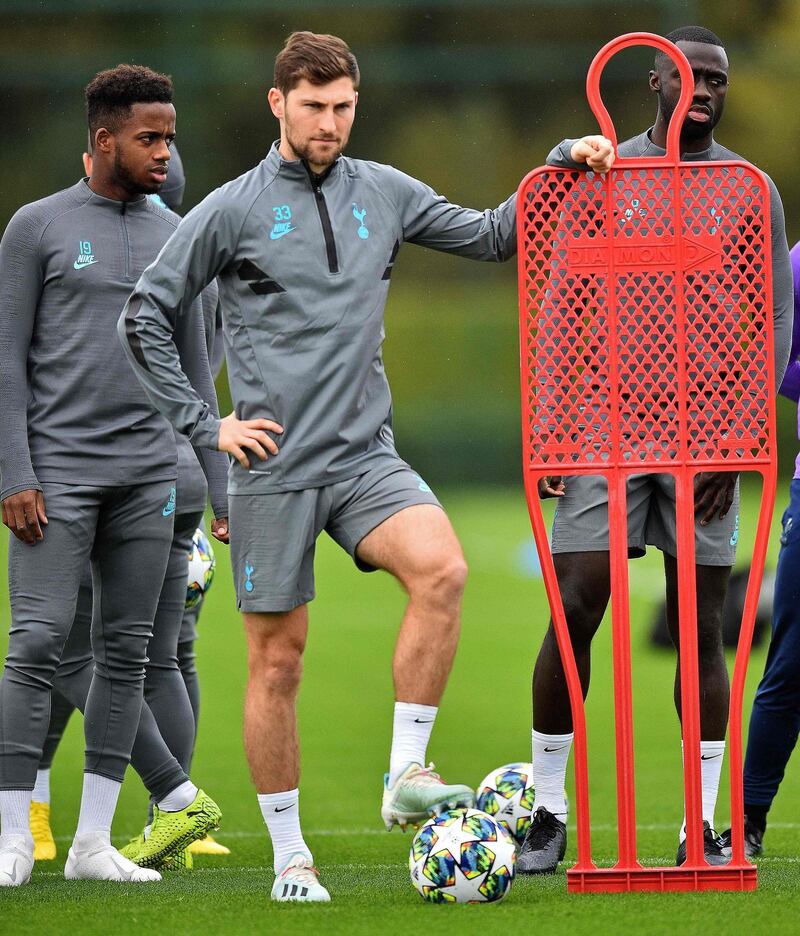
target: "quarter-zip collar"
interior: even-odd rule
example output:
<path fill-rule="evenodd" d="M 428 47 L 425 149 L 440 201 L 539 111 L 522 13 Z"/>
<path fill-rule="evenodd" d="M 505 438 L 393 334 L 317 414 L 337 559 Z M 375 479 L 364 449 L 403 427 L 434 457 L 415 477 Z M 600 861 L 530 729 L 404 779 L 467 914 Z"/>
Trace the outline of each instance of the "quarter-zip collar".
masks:
<path fill-rule="evenodd" d="M 147 196 L 143 194 L 125 202 L 108 198 L 93 191 L 88 184 L 88 177 L 84 177 L 76 184 L 76 188 L 84 194 L 89 196 L 87 203 L 102 209 L 108 210 L 118 214 L 126 214 L 132 212 L 146 210 Z"/>
<path fill-rule="evenodd" d="M 342 161 L 341 155 L 321 174 L 313 173 L 308 166 L 306 161 L 302 159 L 290 160 L 285 159 L 279 152 L 280 141 L 275 141 L 265 159 L 266 165 L 283 175 L 299 178 L 303 177 L 325 181 L 331 174 L 339 172 Z"/>

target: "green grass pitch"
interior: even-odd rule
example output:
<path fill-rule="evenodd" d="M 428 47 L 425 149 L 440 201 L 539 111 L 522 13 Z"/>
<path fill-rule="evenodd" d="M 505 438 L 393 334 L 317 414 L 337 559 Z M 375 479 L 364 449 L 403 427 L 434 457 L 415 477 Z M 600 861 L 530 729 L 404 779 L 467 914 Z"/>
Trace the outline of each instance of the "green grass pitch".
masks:
<path fill-rule="evenodd" d="M 773 811 L 756 894 L 623 895 L 567 896 L 564 870 L 575 857 L 574 825 L 563 871 L 547 879 L 517 879 L 508 898 L 500 905 L 461 907 L 424 905 L 409 883 L 406 863 L 411 836 L 384 832 L 379 819 L 380 782 L 388 760 L 392 707 L 390 659 L 403 602 L 401 591 L 387 575 L 360 575 L 345 555 L 323 537 L 318 552 L 317 585 L 300 707 L 303 767 L 301 809 L 304 828 L 334 902 L 326 906 L 271 905 L 271 853 L 246 768 L 241 741 L 241 707 L 246 668 L 243 639 L 233 599 L 226 547 L 217 546 L 218 576 L 202 617 L 198 650 L 203 695 L 200 733 L 193 777 L 220 802 L 224 816 L 218 838 L 233 849 L 230 858 L 198 860 L 195 872 L 167 876 L 160 886 L 69 884 L 62 877 L 64 855 L 77 818 L 81 776 L 81 719 L 74 718 L 53 768 L 53 822 L 60 858 L 37 866 L 30 886 L 0 893 L 0 934 L 131 933 L 407 933 L 426 926 L 435 932 L 472 932 L 620 933 L 793 932 L 797 928 L 800 830 L 797 764 L 791 766 Z M 521 491 L 441 492 L 470 561 L 462 643 L 428 753 L 446 778 L 477 784 L 492 767 L 530 757 L 530 672 L 549 615 L 542 583 L 522 572 L 521 561 L 530 528 Z M 631 565 L 638 811 L 641 855 L 646 862 L 672 863 L 681 809 L 679 733 L 671 702 L 673 655 L 648 648 L 645 635 L 663 581 L 657 552 Z M 595 645 L 593 683 L 589 702 L 590 760 L 595 855 L 603 863 L 613 862 L 615 851 L 613 716 L 609 627 L 605 623 Z M 119 844 L 142 828 L 146 795 L 132 771 L 123 792 L 113 831 Z M 756 502 L 752 489 L 743 496 L 743 530 L 739 556 L 745 561 Z M 9 617 L 4 575 L 0 584 L 0 650 L 4 650 Z M 747 708 L 764 660 L 763 647 L 752 658 Z M 728 824 L 727 785 L 720 798 L 716 822 L 721 830 Z"/>

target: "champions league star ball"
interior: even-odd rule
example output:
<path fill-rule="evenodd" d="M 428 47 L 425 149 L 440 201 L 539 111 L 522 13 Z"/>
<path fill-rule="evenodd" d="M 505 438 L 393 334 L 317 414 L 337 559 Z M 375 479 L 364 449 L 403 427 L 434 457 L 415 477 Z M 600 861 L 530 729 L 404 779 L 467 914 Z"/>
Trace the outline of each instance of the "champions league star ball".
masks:
<path fill-rule="evenodd" d="M 215 558 L 213 549 L 209 540 L 204 531 L 199 528 L 195 531 L 192 542 L 192 550 L 188 556 L 188 567 L 187 590 L 185 607 L 189 609 L 197 605 L 211 586 L 214 578 L 215 566 Z"/>
<path fill-rule="evenodd" d="M 509 892 L 515 872 L 516 849 L 514 841 L 504 828 L 485 812 L 471 808 L 450 810 L 428 820 L 418 831 L 412 843 L 409 859 L 411 881 L 425 900 L 437 903 L 478 903 L 499 901 Z"/>
<path fill-rule="evenodd" d="M 530 824 L 534 795 L 531 763 L 512 763 L 498 768 L 487 775 L 476 791 L 476 807 L 490 815 L 506 829 L 518 843 L 522 842 Z"/>

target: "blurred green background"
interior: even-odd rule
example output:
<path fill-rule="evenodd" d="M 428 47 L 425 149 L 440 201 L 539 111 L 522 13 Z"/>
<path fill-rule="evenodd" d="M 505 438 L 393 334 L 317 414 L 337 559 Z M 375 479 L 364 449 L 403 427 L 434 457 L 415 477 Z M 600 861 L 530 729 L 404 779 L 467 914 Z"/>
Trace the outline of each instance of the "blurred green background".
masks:
<path fill-rule="evenodd" d="M 1 0 L 0 5 L 0 111 L 8 145 L 0 197 L 0 225 L 22 204 L 69 185 L 78 177 L 86 133 L 81 90 L 97 71 L 130 60 L 170 73 L 175 80 L 180 149 L 189 175 L 184 208 L 191 207 L 213 188 L 259 162 L 278 132 L 266 102 L 274 58 L 287 34 L 296 28 L 340 34 L 350 43 L 362 67 L 362 88 L 349 154 L 392 164 L 426 181 L 457 203 L 478 207 L 495 206 L 513 190 L 527 171 L 542 164 L 552 145 L 567 136 L 594 131 L 596 125 L 585 101 L 584 78 L 593 53 L 613 36 L 638 29 L 664 33 L 680 25 L 701 23 L 724 39 L 731 59 L 731 90 L 718 138 L 773 176 L 784 198 L 790 245 L 800 237 L 800 174 L 795 169 L 800 117 L 793 92 L 800 77 L 800 5 L 794 0 L 499 0 L 290 0 L 183 0 L 179 3 L 162 0 Z M 519 479 L 519 423 L 515 264 L 495 268 L 410 247 L 401 253 L 387 312 L 386 361 L 394 397 L 399 451 L 433 483 L 513 483 Z M 610 64 L 602 87 L 621 139 L 650 126 L 655 104 L 646 87 L 651 54 L 644 49 L 625 52 Z M 789 472 L 797 446 L 794 408 L 785 402 L 780 409 L 783 469 Z"/>

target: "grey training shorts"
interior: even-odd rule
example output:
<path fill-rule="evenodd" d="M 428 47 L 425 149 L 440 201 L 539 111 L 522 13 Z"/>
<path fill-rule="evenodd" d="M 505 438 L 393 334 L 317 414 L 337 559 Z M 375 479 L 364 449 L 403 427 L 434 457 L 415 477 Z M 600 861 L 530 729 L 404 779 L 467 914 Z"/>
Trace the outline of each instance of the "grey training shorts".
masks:
<path fill-rule="evenodd" d="M 608 500 L 606 479 L 599 476 L 580 475 L 565 477 L 565 496 L 558 499 L 552 533 L 552 553 L 608 551 Z M 631 475 L 627 483 L 628 542 L 630 559 L 644 556 L 648 544 L 673 557 L 677 556 L 674 478 L 667 474 Z M 716 517 L 705 526 L 695 523 L 696 565 L 733 566 L 739 532 L 739 486 L 737 480 L 733 504 L 723 519 Z"/>
<path fill-rule="evenodd" d="M 356 558 L 356 548 L 364 537 L 388 518 L 407 507 L 422 504 L 441 505 L 427 484 L 400 458 L 382 462 L 358 477 L 316 488 L 270 494 L 230 495 L 229 513 L 231 556 L 238 606 L 243 612 L 285 612 L 314 599 L 314 559 L 316 540 L 323 530 L 351 556 L 362 571 L 375 571 Z"/>

